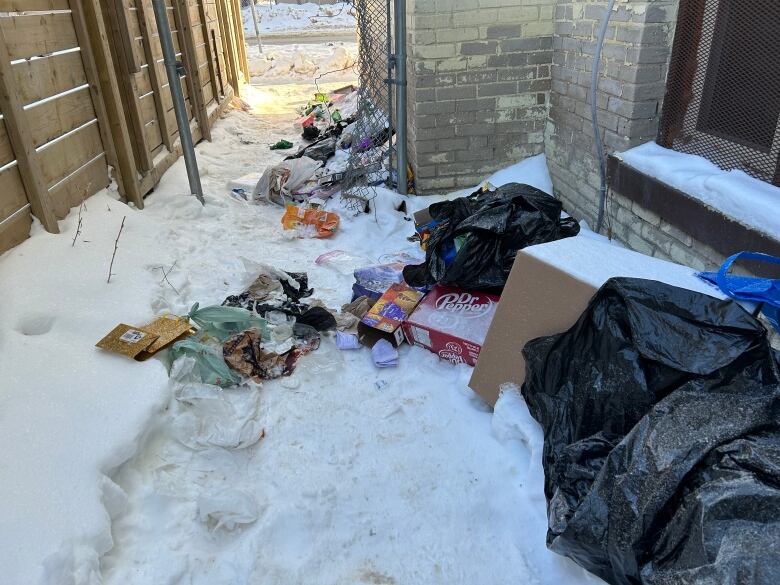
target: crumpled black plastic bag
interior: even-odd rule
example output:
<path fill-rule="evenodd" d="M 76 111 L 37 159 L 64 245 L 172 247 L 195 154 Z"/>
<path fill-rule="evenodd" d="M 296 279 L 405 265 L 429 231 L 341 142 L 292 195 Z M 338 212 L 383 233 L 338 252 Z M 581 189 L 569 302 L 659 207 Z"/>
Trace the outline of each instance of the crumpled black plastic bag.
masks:
<path fill-rule="evenodd" d="M 613 584 L 751 583 L 780 584 L 780 378 L 777 354 L 770 348 L 763 325 L 736 304 L 658 282 L 616 277 L 602 286 L 576 324 L 568 332 L 530 341 L 523 350 L 528 370 L 522 393 L 534 418 L 544 427 L 543 461 L 548 512 L 548 546 Z"/>
<path fill-rule="evenodd" d="M 470 196 L 431 205 L 429 209 L 432 218 L 442 222 L 432 230 L 426 252 L 425 264 L 407 266 L 403 272 L 405 282 L 414 287 L 424 287 L 438 283 L 472 289 L 500 291 L 504 287 L 518 250 L 528 246 L 552 241 L 575 235 L 579 232 L 579 225 L 571 218 L 561 219 L 562 205 L 560 201 L 529 185 L 510 183 L 488 193 L 475 193 Z M 457 236 L 468 236 L 449 267 L 445 263 L 444 252 Z"/>

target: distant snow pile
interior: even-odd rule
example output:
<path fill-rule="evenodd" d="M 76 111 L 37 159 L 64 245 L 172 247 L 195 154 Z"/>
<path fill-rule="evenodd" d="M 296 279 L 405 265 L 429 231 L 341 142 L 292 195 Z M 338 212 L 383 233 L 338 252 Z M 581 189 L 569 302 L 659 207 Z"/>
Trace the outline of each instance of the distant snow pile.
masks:
<path fill-rule="evenodd" d="M 682 191 L 741 223 L 775 237 L 780 233 L 780 215 L 776 212 L 780 199 L 780 188 L 752 177 L 739 170 L 724 171 L 703 157 L 678 152 L 664 148 L 652 141 L 619 154 L 620 158 L 633 167 L 665 183 Z"/>
<path fill-rule="evenodd" d="M 307 3 L 298 5 L 286 4 L 272 4 L 257 2 L 256 7 L 261 33 L 265 34 L 318 31 L 322 32 L 333 31 L 354 31 L 356 27 L 354 8 L 348 3 L 339 3 L 320 6 L 314 3 Z M 252 14 L 250 6 L 245 6 L 242 11 L 244 30 L 247 35 L 254 35 L 255 31 Z"/>
<path fill-rule="evenodd" d="M 326 73 L 333 72 L 332 76 L 323 77 L 325 82 L 355 75 L 353 68 L 357 61 L 357 43 L 340 42 L 326 45 L 266 45 L 262 54 L 258 52 L 257 48 L 250 45 L 249 50 L 250 76 L 276 79 L 288 77 L 305 77 L 310 79 L 314 76 Z"/>

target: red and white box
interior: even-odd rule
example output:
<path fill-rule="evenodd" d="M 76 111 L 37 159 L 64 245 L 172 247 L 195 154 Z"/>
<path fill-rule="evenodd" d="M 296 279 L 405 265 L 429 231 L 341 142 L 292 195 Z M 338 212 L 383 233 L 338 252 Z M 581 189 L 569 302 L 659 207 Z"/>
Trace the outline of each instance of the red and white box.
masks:
<path fill-rule="evenodd" d="M 499 301 L 498 296 L 480 292 L 473 292 L 445 286 L 436 286 L 423 300 L 403 324 L 403 330 L 409 344 L 421 346 L 435 353 L 441 358 L 456 364 L 464 363 L 474 367 L 476 363 Z"/>

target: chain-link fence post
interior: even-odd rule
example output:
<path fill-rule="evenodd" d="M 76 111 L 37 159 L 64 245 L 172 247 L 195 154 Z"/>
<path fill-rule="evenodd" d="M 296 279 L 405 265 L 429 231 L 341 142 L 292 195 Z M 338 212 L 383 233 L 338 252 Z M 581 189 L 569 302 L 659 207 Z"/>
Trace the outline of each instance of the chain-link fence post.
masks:
<path fill-rule="evenodd" d="M 392 13 L 392 0 L 354 0 L 357 17 L 359 52 L 359 94 L 354 133 L 342 191 L 342 201 L 349 209 L 362 210 L 376 197 L 376 187 L 383 184 L 389 185 L 392 181 L 393 89 L 391 81 L 393 64 Z"/>

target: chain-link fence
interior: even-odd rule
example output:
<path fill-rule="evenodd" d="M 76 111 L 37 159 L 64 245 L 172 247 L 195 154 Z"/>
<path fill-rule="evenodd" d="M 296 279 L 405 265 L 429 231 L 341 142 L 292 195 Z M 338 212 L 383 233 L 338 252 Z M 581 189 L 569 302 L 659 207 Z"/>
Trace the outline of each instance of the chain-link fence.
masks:
<path fill-rule="evenodd" d="M 684 152 L 703 156 L 725 169 L 740 169 L 765 181 L 780 185 L 780 68 L 777 64 L 780 59 L 780 45 L 775 42 L 780 24 L 780 3 L 776 0 L 681 0 L 658 142 L 663 146 Z"/>
<path fill-rule="evenodd" d="M 392 74 L 393 33 L 391 0 L 354 0 L 357 18 L 359 50 L 358 66 L 360 83 L 358 105 L 351 149 L 342 190 L 342 201 L 349 209 L 362 210 L 376 197 L 377 186 L 390 184 L 392 179 L 393 91 L 390 81 Z"/>

